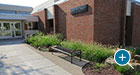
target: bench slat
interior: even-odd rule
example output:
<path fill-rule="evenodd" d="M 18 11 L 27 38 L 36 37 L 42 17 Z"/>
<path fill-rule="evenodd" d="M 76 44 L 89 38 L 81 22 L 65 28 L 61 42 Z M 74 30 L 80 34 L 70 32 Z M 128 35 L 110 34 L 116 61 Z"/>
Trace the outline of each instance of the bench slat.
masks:
<path fill-rule="evenodd" d="M 72 55 L 69 53 L 56 48 L 51 48 L 53 49 L 66 54 L 68 55 Z"/>
<path fill-rule="evenodd" d="M 57 46 L 59 47 L 55 47 L 57 48 L 67 52 L 72 53 L 75 51 L 67 48 L 64 48 L 60 46 Z"/>
<path fill-rule="evenodd" d="M 56 47 L 52 47 L 52 49 L 58 51 L 67 55 L 71 56 L 71 62 L 72 64 L 72 60 L 73 56 L 76 56 L 72 54 L 78 54 L 79 57 L 80 55 L 80 62 L 81 60 L 81 56 L 82 58 L 81 53 L 82 55 L 81 51 L 77 50 L 73 50 L 61 47 L 62 46 L 58 46 Z M 52 53 L 53 55 L 53 52 Z"/>

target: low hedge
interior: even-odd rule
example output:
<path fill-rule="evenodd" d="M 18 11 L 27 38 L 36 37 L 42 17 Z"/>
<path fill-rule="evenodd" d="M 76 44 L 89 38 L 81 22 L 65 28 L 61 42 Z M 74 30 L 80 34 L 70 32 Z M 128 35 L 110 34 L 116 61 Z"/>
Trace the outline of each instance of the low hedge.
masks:
<path fill-rule="evenodd" d="M 130 51 L 134 54 L 140 55 L 140 48 L 127 47 L 124 48 Z"/>
<path fill-rule="evenodd" d="M 62 40 L 58 37 L 61 35 L 41 35 L 41 33 L 39 34 L 37 34 L 30 37 L 27 41 L 28 43 L 34 46 L 39 47 L 47 47 L 55 45 L 59 45 L 61 41 Z"/>
<path fill-rule="evenodd" d="M 66 41 L 62 41 L 62 35 L 59 34 L 55 35 L 44 35 L 41 33 L 39 34 L 37 34 L 30 37 L 27 41 L 29 43 L 34 46 L 39 47 L 47 47 L 55 45 L 61 45 L 62 47 L 69 48 L 73 50 L 82 50 L 82 55 L 84 59 L 96 62 L 104 62 L 106 58 L 107 58 L 112 55 L 113 55 L 113 53 L 111 49 L 112 48 L 107 48 L 101 45 L 95 44 L 85 44 L 81 42 L 74 42 Z"/>
<path fill-rule="evenodd" d="M 82 58 L 83 58 L 87 60 L 96 62 L 100 62 L 100 63 L 105 61 L 105 59 L 113 55 L 113 52 L 111 48 L 107 48 L 101 45 L 95 44 L 85 44 L 81 42 L 75 42 L 63 41 L 65 42 L 61 42 L 61 46 L 67 48 L 69 48 L 75 50 L 82 50 Z"/>

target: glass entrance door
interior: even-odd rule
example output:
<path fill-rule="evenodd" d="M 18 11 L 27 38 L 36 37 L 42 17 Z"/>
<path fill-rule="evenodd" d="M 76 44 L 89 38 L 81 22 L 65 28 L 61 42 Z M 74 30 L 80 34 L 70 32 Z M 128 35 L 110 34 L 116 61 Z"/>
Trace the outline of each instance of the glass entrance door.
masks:
<path fill-rule="evenodd" d="M 3 36 L 2 31 L 2 23 L 0 23 L 0 38 L 4 37 Z"/>
<path fill-rule="evenodd" d="M 21 23 L 20 22 L 16 22 L 15 24 L 14 22 L 14 37 L 22 37 L 22 30 Z"/>
<path fill-rule="evenodd" d="M 19 21 L 12 21 L 14 22 L 8 21 L 0 21 L 0 39 L 11 38 L 21 38 L 22 36 L 22 29 L 21 22 Z"/>
<path fill-rule="evenodd" d="M 4 22 L 2 28 L 3 32 L 1 33 L 3 33 L 3 37 L 6 38 L 11 38 L 12 37 L 11 24 L 7 22 Z"/>

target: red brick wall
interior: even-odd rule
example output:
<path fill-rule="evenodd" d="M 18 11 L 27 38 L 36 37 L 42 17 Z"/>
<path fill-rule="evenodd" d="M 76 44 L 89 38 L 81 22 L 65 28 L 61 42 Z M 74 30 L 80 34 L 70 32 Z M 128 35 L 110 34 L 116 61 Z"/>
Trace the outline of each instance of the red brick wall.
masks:
<path fill-rule="evenodd" d="M 132 10 L 133 24 L 133 28 L 132 41 L 132 45 L 135 46 L 140 46 L 140 5 L 138 5 L 134 3 L 132 5 Z"/>
<path fill-rule="evenodd" d="M 81 40 L 87 42 L 93 42 L 93 26 L 94 22 L 93 22 L 94 6 L 94 0 L 71 0 L 67 2 L 59 5 L 58 6 L 54 6 L 56 7 L 55 11 L 56 15 L 55 16 L 56 32 L 64 33 L 66 36 L 68 40 Z M 83 5 L 84 5 L 88 4 L 89 6 L 89 11 L 85 13 L 81 13 L 76 15 L 71 15 L 70 11 L 72 7 L 73 8 Z"/>
<path fill-rule="evenodd" d="M 94 40 L 97 42 L 105 44 L 120 44 L 120 34 L 121 36 L 120 32 L 121 20 L 124 19 L 123 17 L 122 19 L 120 18 L 125 16 L 123 14 L 125 13 L 122 13 L 123 7 L 125 5 L 125 1 L 123 0 L 95 0 L 95 6 L 93 7 L 95 7 L 94 11 L 95 9 L 94 20 Z M 125 12 L 124 10 L 123 12 Z"/>
<path fill-rule="evenodd" d="M 31 14 L 34 15 L 39 16 L 39 29 L 46 34 L 50 32 L 49 28 L 50 30 L 49 24 L 47 18 L 47 10 L 45 9 L 39 12 Z"/>
<path fill-rule="evenodd" d="M 122 5 L 124 5 L 125 1 L 121 0 L 80 0 L 74 1 L 76 0 L 71 0 L 67 2 L 59 5 L 58 6 L 54 6 L 54 11 L 56 15 L 55 16 L 55 20 L 56 32 L 63 33 L 65 33 L 68 40 L 80 40 L 88 42 L 92 42 L 95 41 L 99 43 L 108 44 L 119 44 L 120 42 L 120 36 L 121 28 L 120 26 L 122 25 L 121 18 L 124 17 L 124 10 L 122 14 Z M 89 11 L 85 13 L 81 13 L 76 15 L 71 15 L 70 13 L 70 9 L 79 6 L 84 5 L 87 4 L 89 5 Z"/>
<path fill-rule="evenodd" d="M 54 27 L 56 28 L 54 28 L 56 33 L 61 33 L 65 35 L 66 35 L 66 14 L 64 10 L 59 7 L 60 6 L 55 5 L 54 8 L 54 17 L 55 15 L 54 20 L 54 25 L 55 23 Z"/>

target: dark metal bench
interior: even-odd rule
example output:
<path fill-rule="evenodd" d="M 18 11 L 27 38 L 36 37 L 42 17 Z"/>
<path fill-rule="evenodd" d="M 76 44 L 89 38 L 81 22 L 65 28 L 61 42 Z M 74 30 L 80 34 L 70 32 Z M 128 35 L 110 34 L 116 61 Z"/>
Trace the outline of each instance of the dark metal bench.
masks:
<path fill-rule="evenodd" d="M 82 54 L 81 50 L 73 50 L 59 46 L 57 47 L 53 47 L 51 48 L 55 51 L 57 51 L 67 55 L 71 57 L 71 63 L 74 63 L 72 61 L 74 56 L 79 56 L 80 58 L 80 62 L 81 60 Z M 53 50 L 52 52 L 53 55 Z"/>

